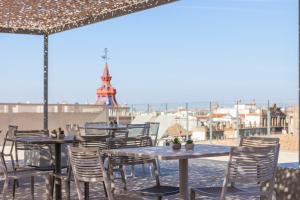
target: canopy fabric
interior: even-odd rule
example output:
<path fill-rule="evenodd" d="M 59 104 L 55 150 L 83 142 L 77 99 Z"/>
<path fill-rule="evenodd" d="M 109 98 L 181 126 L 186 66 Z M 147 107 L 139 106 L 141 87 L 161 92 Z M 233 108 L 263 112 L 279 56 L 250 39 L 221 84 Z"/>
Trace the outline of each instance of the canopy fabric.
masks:
<path fill-rule="evenodd" d="M 164 4 L 172 2 L 177 0 L 0 0 L 0 32 L 11 33 L 36 34 L 40 35 L 45 34 L 52 34 L 79 27 L 112 18 L 155 7 Z"/>

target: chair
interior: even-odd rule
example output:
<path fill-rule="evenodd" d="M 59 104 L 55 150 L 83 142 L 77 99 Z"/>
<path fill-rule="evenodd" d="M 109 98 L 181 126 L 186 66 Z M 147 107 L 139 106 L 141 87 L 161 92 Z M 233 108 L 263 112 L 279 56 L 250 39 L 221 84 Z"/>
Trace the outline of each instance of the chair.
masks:
<path fill-rule="evenodd" d="M 13 141 L 8 141 L 8 139 L 10 139 L 14 138 L 14 133 L 17 129 L 18 127 L 13 125 L 9 125 L 8 129 L 4 138 L 3 141 L 1 152 L 3 157 L 3 163 L 6 169 L 8 166 L 6 165 L 10 165 L 13 169 L 17 168 L 15 166 L 14 159 L 13 155 L 14 143 Z M 6 157 L 10 157 L 10 163 L 7 162 L 5 158 Z"/>
<path fill-rule="evenodd" d="M 156 185 L 151 187 L 142 189 L 141 190 L 137 190 L 134 192 L 142 196 L 155 197 L 162 200 L 162 197 L 176 194 L 180 191 L 178 187 L 169 186 L 165 186 L 160 184 L 159 175 L 157 167 L 157 163 L 155 159 L 145 158 L 139 158 L 127 156 L 122 156 L 108 155 L 109 165 L 109 172 L 112 183 L 112 191 L 115 191 L 114 184 L 114 169 L 119 170 L 121 174 L 123 184 L 123 188 L 126 192 L 127 188 L 125 174 L 123 167 L 126 166 L 131 166 L 149 164 L 153 167 L 153 173 L 156 180 Z M 123 139 L 113 138 L 108 140 L 108 145 L 109 149 L 128 148 L 136 148 L 143 147 L 152 146 L 152 141 L 150 137 L 145 136 L 143 137 L 128 137 L 127 139 Z"/>
<path fill-rule="evenodd" d="M 158 145 L 158 141 L 157 140 L 160 123 L 154 122 L 148 122 L 149 126 L 149 135 L 152 139 L 153 143 L 153 146 L 157 146 Z"/>
<path fill-rule="evenodd" d="M 87 135 L 109 135 L 109 131 L 105 130 L 98 129 L 104 126 L 107 126 L 107 123 L 105 122 L 86 122 L 84 126 L 86 136 Z"/>
<path fill-rule="evenodd" d="M 148 123 L 144 123 L 146 124 L 127 124 L 128 136 L 129 137 L 136 137 L 145 136 L 149 136 L 149 129 L 150 127 Z"/>
<path fill-rule="evenodd" d="M 110 183 L 106 172 L 104 168 L 100 152 L 98 148 L 88 147 L 90 148 L 74 147 L 69 147 L 68 151 L 72 170 L 74 175 L 75 182 L 77 194 L 78 194 L 79 200 L 84 200 L 86 195 L 89 196 L 88 191 L 83 191 L 80 186 L 80 182 L 83 182 L 85 186 L 85 189 L 87 189 L 89 183 L 96 183 L 103 182 L 105 186 L 107 193 L 108 200 L 114 200 L 118 197 L 112 194 L 111 189 Z M 118 199 L 127 198 L 122 195 Z M 129 199 L 134 199 L 134 197 L 126 197 Z"/>
<path fill-rule="evenodd" d="M 45 176 L 46 182 L 46 189 L 47 187 L 46 193 L 49 198 L 50 183 L 49 179 L 50 181 L 49 173 L 44 171 L 39 171 L 32 169 L 21 170 L 21 169 L 16 170 L 13 168 L 9 169 L 5 163 L 4 156 L 4 155 L 1 151 L 0 156 L 1 160 L 0 169 L 3 175 L 0 179 L 4 181 L 3 191 L 2 194 L 2 198 L 3 200 L 7 199 L 6 197 L 8 188 L 10 181 L 13 181 L 14 185 L 13 190 L 13 199 L 15 196 L 15 182 L 22 178 L 31 178 L 31 191 L 32 199 L 34 199 L 34 178 L 37 176 Z M 10 196 L 9 199 L 11 199 Z"/>
<path fill-rule="evenodd" d="M 240 146 L 251 147 L 262 147 L 275 146 L 279 145 L 279 138 L 269 137 L 241 137 L 240 142 Z"/>
<path fill-rule="evenodd" d="M 191 194 L 190 199 L 194 200 L 197 193 L 203 196 L 220 198 L 221 200 L 225 200 L 226 196 L 243 196 L 248 198 L 252 196 L 266 197 L 267 199 L 271 200 L 273 191 L 275 177 L 278 159 L 279 145 L 275 146 L 263 147 L 233 147 L 230 152 L 230 156 L 223 184 L 223 186 L 215 187 L 191 188 Z M 263 188 L 262 185 L 267 186 L 266 188 Z"/>
<path fill-rule="evenodd" d="M 106 141 L 109 136 L 95 135 L 86 136 L 86 135 L 80 136 L 82 135 L 79 135 L 75 137 L 77 142 L 73 144 L 73 146 L 82 147 L 92 147 L 96 148 L 100 151 L 107 149 L 107 143 Z M 60 179 L 65 188 L 66 192 L 66 199 L 69 200 L 70 200 L 70 184 L 72 180 L 72 173 L 73 173 L 70 166 L 70 162 L 69 160 L 69 164 L 66 170 L 66 171 L 63 172 L 59 174 L 52 173 L 52 177 L 58 179 Z M 52 194 L 53 192 L 53 185 L 52 187 Z M 104 187 L 105 191 L 107 190 Z"/>
<path fill-rule="evenodd" d="M 52 171 L 54 168 L 53 163 L 54 163 L 52 154 L 52 150 L 51 145 L 45 144 L 27 144 L 16 142 L 15 141 L 14 147 L 15 145 L 15 150 L 16 168 L 21 168 L 18 156 L 18 152 L 21 151 L 33 151 L 35 150 L 40 152 L 42 151 L 47 154 L 41 158 L 45 159 L 45 160 L 50 162 L 48 166 L 37 166 L 36 163 L 30 164 L 26 164 L 27 167 L 33 167 L 38 170 L 48 171 Z M 23 137 L 21 138 L 28 137 L 28 138 L 35 137 L 48 137 L 49 133 L 48 134 L 48 130 L 17 130 L 15 131 L 14 132 L 14 137 L 16 138 Z"/>

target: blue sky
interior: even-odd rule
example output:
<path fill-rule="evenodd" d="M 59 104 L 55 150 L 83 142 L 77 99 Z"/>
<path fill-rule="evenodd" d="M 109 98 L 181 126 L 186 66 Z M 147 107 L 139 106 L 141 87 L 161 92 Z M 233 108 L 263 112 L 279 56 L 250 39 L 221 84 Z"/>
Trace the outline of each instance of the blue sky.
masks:
<path fill-rule="evenodd" d="M 121 103 L 141 103 L 203 101 L 229 101 L 237 99 L 256 99 L 260 101 L 268 99 L 275 101 L 285 101 L 296 100 L 297 96 L 298 30 L 298 9 L 297 0 L 183 0 L 178 2 L 145 11 L 68 31 L 50 36 L 49 45 L 49 99 L 51 103 L 61 102 L 65 100 L 71 103 L 94 103 L 96 99 L 96 90 L 100 83 L 100 78 L 104 64 L 101 56 L 105 47 L 109 49 L 109 64 L 113 87 L 117 88 L 117 100 Z M 0 102 L 42 102 L 43 94 L 42 86 L 43 80 L 42 61 L 43 38 L 39 36 L 0 34 Z"/>

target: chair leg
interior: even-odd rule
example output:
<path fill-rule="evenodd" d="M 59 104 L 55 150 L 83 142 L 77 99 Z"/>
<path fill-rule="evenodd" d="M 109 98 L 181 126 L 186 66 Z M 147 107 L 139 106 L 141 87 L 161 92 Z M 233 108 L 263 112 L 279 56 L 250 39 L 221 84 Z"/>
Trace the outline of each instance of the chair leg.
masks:
<path fill-rule="evenodd" d="M 16 188 L 17 180 L 14 179 L 13 182 L 13 198 L 15 198 L 15 194 Z"/>
<path fill-rule="evenodd" d="M 50 175 L 46 176 L 45 177 L 46 191 L 46 195 L 48 200 L 52 200 L 53 199 L 52 186 L 53 188 L 52 181 L 52 176 Z"/>
<path fill-rule="evenodd" d="M 190 195 L 190 200 L 195 200 L 195 191 L 192 189 L 191 188 Z"/>
<path fill-rule="evenodd" d="M 5 196 L 8 188 L 9 182 L 9 181 L 7 178 L 4 183 L 2 194 L 2 199 L 4 200 L 7 198 Z"/>
<path fill-rule="evenodd" d="M 104 180 L 103 183 L 103 187 L 106 199 L 108 196 L 107 191 Z"/>
<path fill-rule="evenodd" d="M 34 181 L 34 176 L 31 176 L 31 192 L 32 200 L 34 200 L 34 185 L 35 179 Z"/>
<path fill-rule="evenodd" d="M 124 169 L 122 165 L 119 166 L 119 172 L 120 170 L 121 177 L 123 184 L 123 188 L 126 192 L 127 188 L 126 181 L 125 173 Z"/>
<path fill-rule="evenodd" d="M 69 200 L 70 200 L 70 181 L 65 181 L 65 182 L 64 186 L 65 184 L 66 195 L 66 199 Z"/>

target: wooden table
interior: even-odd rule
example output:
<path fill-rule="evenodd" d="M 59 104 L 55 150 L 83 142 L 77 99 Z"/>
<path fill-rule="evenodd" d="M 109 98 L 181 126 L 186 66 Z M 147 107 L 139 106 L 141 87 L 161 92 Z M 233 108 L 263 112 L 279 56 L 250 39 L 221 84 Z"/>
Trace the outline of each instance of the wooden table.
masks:
<path fill-rule="evenodd" d="M 208 157 L 212 157 L 229 155 L 230 147 L 226 146 L 212 145 L 206 145 L 203 144 L 199 145 L 195 145 L 194 151 L 186 151 L 184 146 L 182 146 L 181 150 L 173 150 L 172 147 L 149 147 L 135 148 L 119 149 L 105 150 L 105 152 L 110 155 L 123 156 L 141 157 L 146 158 L 150 158 L 162 160 L 179 160 L 179 173 L 180 199 L 187 200 L 189 199 L 188 176 L 188 159 Z"/>
<path fill-rule="evenodd" d="M 55 146 L 55 167 L 54 172 L 57 173 L 61 173 L 61 145 L 64 144 L 69 143 L 73 143 L 75 140 L 74 136 L 66 136 L 62 138 L 42 137 L 27 137 L 21 138 L 23 137 L 14 138 L 10 138 L 6 140 L 17 142 L 17 143 L 32 144 L 40 145 L 47 144 L 54 144 Z M 55 196 L 57 200 L 61 200 L 62 199 L 61 188 L 61 184 L 59 179 L 55 181 L 59 182 L 57 183 L 59 184 L 55 184 L 55 188 L 56 194 Z"/>

